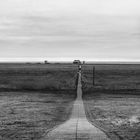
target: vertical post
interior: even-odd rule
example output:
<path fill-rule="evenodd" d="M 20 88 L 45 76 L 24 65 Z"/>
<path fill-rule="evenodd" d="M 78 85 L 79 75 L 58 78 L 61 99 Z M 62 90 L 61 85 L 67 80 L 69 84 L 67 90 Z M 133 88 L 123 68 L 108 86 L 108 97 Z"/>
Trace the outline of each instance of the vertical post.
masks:
<path fill-rule="evenodd" d="M 79 64 L 78 67 L 76 78 L 76 91 L 77 89 L 78 84 L 79 72 Z"/>
<path fill-rule="evenodd" d="M 93 87 L 95 84 L 95 66 L 93 66 Z"/>
<path fill-rule="evenodd" d="M 81 65 L 78 66 L 78 70 L 80 73 L 81 69 Z"/>

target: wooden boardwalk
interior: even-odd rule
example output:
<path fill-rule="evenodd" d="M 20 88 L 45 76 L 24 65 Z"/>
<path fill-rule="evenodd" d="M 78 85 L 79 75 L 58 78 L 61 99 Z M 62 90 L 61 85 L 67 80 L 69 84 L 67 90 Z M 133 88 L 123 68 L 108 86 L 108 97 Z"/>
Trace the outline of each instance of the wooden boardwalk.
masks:
<path fill-rule="evenodd" d="M 48 133 L 48 135 L 42 140 L 109 140 L 105 134 L 99 129 L 94 126 L 90 123 L 89 122 L 86 117 L 82 97 L 81 73 L 81 71 L 79 71 L 78 83 L 77 92 L 77 98 L 73 106 L 72 114 L 71 115 L 70 119 L 63 124 L 54 129 Z"/>

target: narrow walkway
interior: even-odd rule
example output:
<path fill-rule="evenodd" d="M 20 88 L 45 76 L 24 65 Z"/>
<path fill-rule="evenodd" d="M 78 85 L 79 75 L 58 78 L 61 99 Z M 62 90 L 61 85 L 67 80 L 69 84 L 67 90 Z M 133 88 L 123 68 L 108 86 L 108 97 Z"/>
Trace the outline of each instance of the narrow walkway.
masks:
<path fill-rule="evenodd" d="M 81 81 L 81 72 L 79 72 L 78 86 L 77 91 L 77 98 L 73 106 L 73 110 L 71 116 L 71 117 L 68 121 L 63 124 L 59 126 L 55 129 L 48 133 L 47 137 L 44 139 L 49 140 L 109 140 L 105 134 L 100 130 L 88 122 L 87 117 L 86 119 L 85 111 L 82 98 L 82 91 L 81 86 L 82 88 Z"/>

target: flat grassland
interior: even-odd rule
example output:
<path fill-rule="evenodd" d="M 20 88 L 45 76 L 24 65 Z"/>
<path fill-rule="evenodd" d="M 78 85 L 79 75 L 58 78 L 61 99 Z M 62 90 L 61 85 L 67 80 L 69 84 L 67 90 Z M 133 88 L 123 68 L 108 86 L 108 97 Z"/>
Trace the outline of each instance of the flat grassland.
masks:
<path fill-rule="evenodd" d="M 75 65 L 71 65 L 55 64 L 51 64 L 47 65 L 43 64 L 0 64 L 0 90 L 3 91 L 9 91 L 13 90 L 15 91 L 20 90 L 18 91 L 25 90 L 32 90 L 30 91 L 37 90 L 69 90 L 67 89 L 74 90 L 76 87 L 75 80 L 76 76 L 77 68 Z"/>
<path fill-rule="evenodd" d="M 69 118 L 76 95 L 76 84 L 77 70 L 77 66 L 72 65 L 42 64 L 0 64 L 0 140 L 38 140 L 48 133 L 51 129 L 67 120 Z"/>
<path fill-rule="evenodd" d="M 120 140 L 139 140 L 140 138 L 140 83 L 140 65 L 94 65 L 96 70 L 95 71 L 95 84 L 93 87 L 93 75 L 92 70 L 93 66 L 89 65 L 85 65 L 82 69 L 82 74 L 83 92 L 83 96 L 86 112 L 88 119 L 95 125 L 100 128 L 113 140 L 117 139 Z"/>

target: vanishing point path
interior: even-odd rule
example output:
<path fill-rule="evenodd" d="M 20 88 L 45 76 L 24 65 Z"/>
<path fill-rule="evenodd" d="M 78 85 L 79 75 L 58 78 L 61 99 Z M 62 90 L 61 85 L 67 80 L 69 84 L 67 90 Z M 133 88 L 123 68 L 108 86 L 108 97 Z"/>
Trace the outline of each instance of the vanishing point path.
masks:
<path fill-rule="evenodd" d="M 81 86 L 82 88 L 81 81 L 81 71 L 79 71 L 78 85 L 77 90 L 77 98 L 73 106 L 72 114 L 71 115 L 70 119 L 63 124 L 58 126 L 58 127 L 49 132 L 45 139 L 46 140 L 109 140 L 105 134 L 102 131 L 91 124 L 89 122 L 86 117 L 85 112 L 85 111 L 82 98 L 82 91 Z"/>

